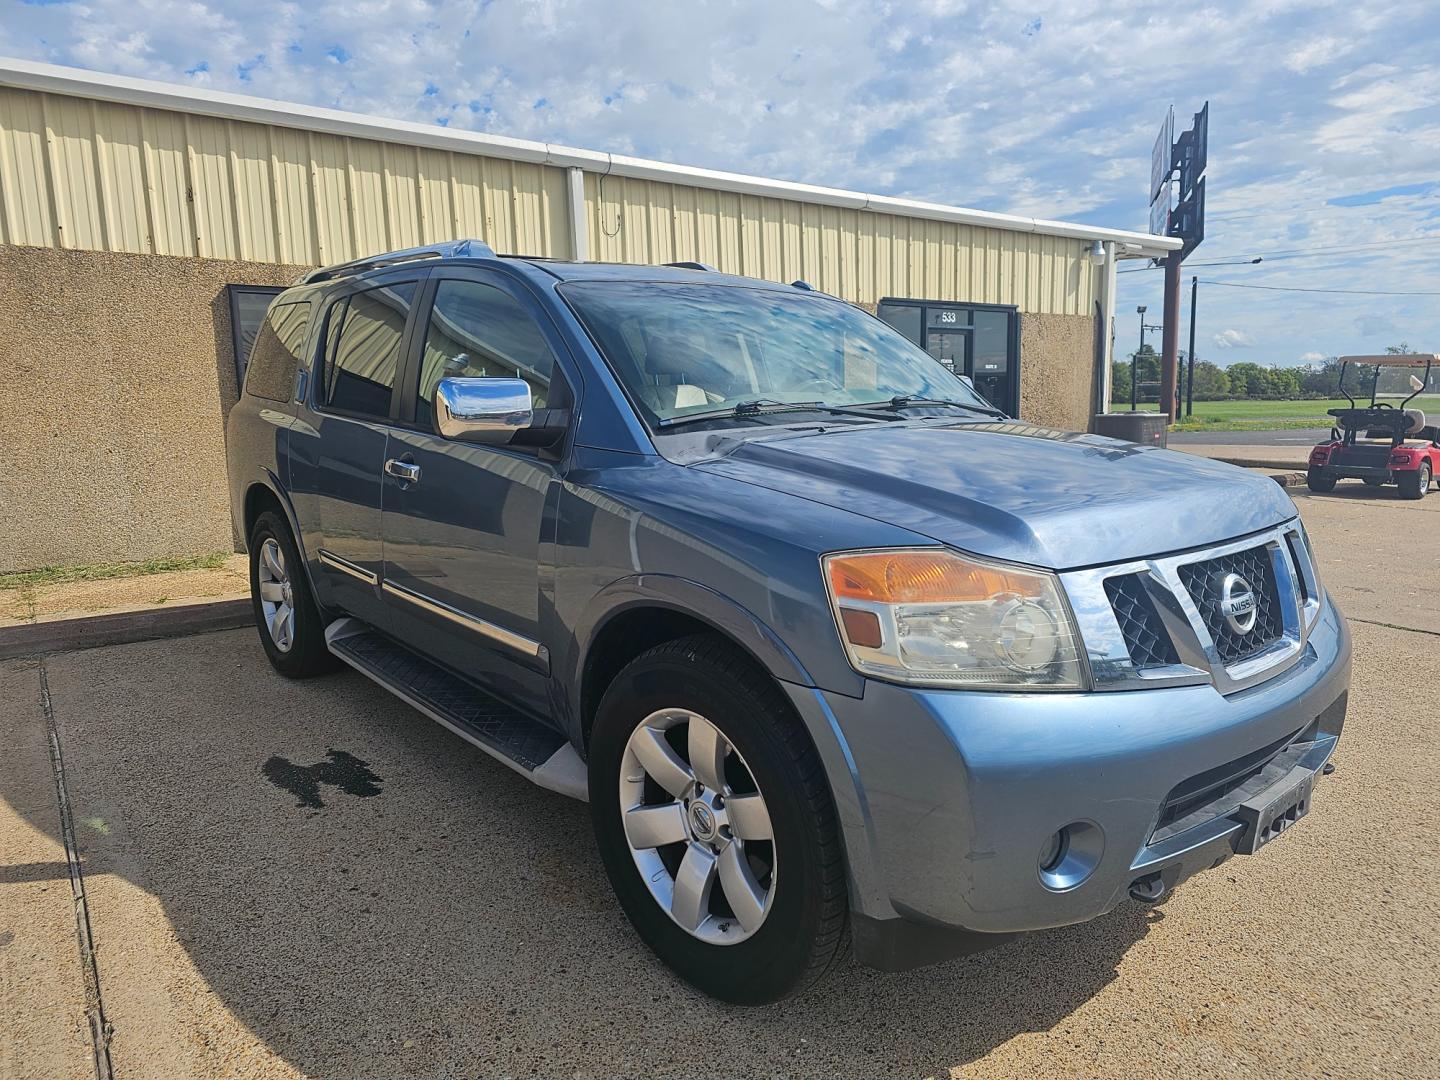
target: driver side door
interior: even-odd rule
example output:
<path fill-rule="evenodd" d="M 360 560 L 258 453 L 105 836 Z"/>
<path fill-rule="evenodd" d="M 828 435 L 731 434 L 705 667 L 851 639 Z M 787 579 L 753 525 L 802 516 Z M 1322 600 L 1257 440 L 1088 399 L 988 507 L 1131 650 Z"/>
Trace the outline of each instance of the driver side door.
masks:
<path fill-rule="evenodd" d="M 559 479 L 559 455 L 543 448 L 518 445 L 490 446 L 445 439 L 434 428 L 434 396 L 442 377 L 518 377 L 530 384 L 535 409 L 568 405 L 570 390 L 554 359 L 561 344 L 533 299 L 517 284 L 500 274 L 464 268 L 434 270 L 420 305 L 410 363 L 407 368 L 402 423 L 390 432 L 384 478 L 385 602 L 399 637 L 462 674 L 489 684 L 543 714 L 547 711 L 548 654 L 541 615 L 540 549 L 547 540 L 545 507 Z"/>

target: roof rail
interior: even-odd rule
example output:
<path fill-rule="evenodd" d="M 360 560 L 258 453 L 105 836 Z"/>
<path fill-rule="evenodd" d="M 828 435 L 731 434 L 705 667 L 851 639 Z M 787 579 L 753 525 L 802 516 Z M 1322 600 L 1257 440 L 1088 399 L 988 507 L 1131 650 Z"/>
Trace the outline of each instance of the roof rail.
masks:
<path fill-rule="evenodd" d="M 675 261 L 662 264 L 668 267 L 687 269 L 699 271 L 714 272 L 718 272 L 715 267 L 709 264 L 697 261 Z"/>
<path fill-rule="evenodd" d="M 317 269 L 304 276 L 299 283 L 309 284 L 331 280 L 343 276 L 350 276 L 398 263 L 421 259 L 436 258 L 495 257 L 495 253 L 489 245 L 478 239 L 462 239 L 437 244 L 427 245 L 385 253 Z"/>

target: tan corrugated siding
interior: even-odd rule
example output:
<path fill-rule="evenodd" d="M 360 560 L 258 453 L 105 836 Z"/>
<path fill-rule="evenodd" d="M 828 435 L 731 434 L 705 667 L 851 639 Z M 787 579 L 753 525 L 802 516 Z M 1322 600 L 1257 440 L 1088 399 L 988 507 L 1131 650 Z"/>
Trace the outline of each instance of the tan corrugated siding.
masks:
<path fill-rule="evenodd" d="M 87 99 L 0 87 L 0 243 L 295 264 L 327 264 L 397 248 L 463 237 L 480 237 L 502 253 L 564 256 L 570 249 L 564 169 Z"/>
<path fill-rule="evenodd" d="M 289 264 L 329 264 L 382 251 L 467 236 L 483 239 L 500 252 L 567 258 L 572 250 L 565 171 L 558 167 L 11 88 L 0 88 L 0 242 L 36 246 L 179 255 Z M 1034 313 L 1090 315 L 1096 284 L 1085 241 L 894 215 L 659 181 L 586 173 L 587 240 L 592 259 L 639 263 L 698 260 L 730 272 L 783 281 L 799 279 L 851 301 L 871 305 L 887 295 L 1009 304 Z"/>
<path fill-rule="evenodd" d="M 800 279 L 850 301 L 870 305 L 885 297 L 911 297 L 1014 305 L 1033 313 L 1090 315 L 1096 279 L 1085 241 L 926 220 L 621 177 L 586 174 L 586 200 L 591 256 L 598 260 L 642 263 L 693 260 L 709 263 L 721 271 L 784 281 Z"/>

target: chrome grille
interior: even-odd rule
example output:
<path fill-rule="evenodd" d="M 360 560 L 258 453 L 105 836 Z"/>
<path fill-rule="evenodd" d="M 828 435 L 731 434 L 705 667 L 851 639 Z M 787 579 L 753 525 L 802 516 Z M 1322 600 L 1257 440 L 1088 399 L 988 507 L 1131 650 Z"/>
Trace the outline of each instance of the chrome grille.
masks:
<path fill-rule="evenodd" d="M 1104 585 L 1132 662 L 1137 669 L 1155 668 L 1179 663 L 1179 658 L 1139 574 L 1128 574 L 1106 579 Z"/>
<path fill-rule="evenodd" d="M 1247 659 L 1279 640 L 1284 628 L 1272 557 L 1268 546 L 1259 546 L 1205 561 L 1181 565 L 1178 570 L 1181 581 L 1190 594 L 1222 660 L 1229 664 Z M 1221 610 L 1221 582 L 1228 574 L 1237 574 L 1249 584 L 1256 598 L 1256 618 L 1252 629 L 1246 634 L 1237 633 Z"/>
<path fill-rule="evenodd" d="M 1283 673 L 1303 656 L 1309 632 L 1321 614 L 1323 598 L 1300 523 L 1296 519 L 1261 533 L 1204 549 L 1067 572 L 1060 574 L 1083 644 L 1094 690 L 1125 690 L 1210 684 L 1223 694 L 1235 693 Z M 1224 577 L 1232 572 L 1245 578 L 1256 598 L 1255 623 L 1248 633 L 1237 634 L 1220 607 Z M 1237 623 L 1247 621 L 1237 612 Z"/>

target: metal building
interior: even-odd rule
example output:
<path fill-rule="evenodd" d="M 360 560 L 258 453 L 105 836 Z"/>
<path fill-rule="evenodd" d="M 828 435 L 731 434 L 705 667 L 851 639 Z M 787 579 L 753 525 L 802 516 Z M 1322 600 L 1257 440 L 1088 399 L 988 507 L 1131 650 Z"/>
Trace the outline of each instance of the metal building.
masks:
<path fill-rule="evenodd" d="M 90 386 L 99 349 L 105 372 L 130 388 L 161 370 L 173 373 L 161 398 L 195 459 L 187 508 L 157 536 L 100 537 L 82 522 L 94 499 L 58 506 L 51 522 L 0 538 L 0 568 L 215 549 L 230 543 L 223 503 L 223 414 L 235 394 L 228 286 L 288 284 L 301 270 L 385 250 L 470 236 L 504 253 L 641 263 L 694 260 L 731 272 L 784 281 L 798 279 L 877 312 L 946 363 L 972 376 L 997 403 L 1029 420 L 1082 429 L 1104 397 L 1117 258 L 1162 256 L 1179 243 L 1168 238 L 806 185 L 12 60 L 0 60 L 0 428 L 22 456 L 34 450 L 33 480 L 0 479 L 0 501 L 22 506 L 54 478 L 56 438 L 77 453 L 114 457 L 71 414 L 44 438 L 53 380 Z M 101 415 L 118 445 L 154 447 L 156 398 L 134 400 L 98 383 L 82 408 Z M 111 495 L 142 504 L 157 521 L 173 510 L 170 490 L 122 467 Z"/>

